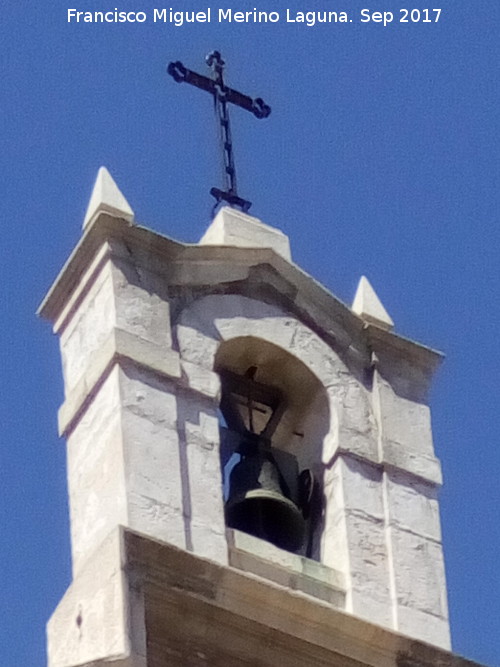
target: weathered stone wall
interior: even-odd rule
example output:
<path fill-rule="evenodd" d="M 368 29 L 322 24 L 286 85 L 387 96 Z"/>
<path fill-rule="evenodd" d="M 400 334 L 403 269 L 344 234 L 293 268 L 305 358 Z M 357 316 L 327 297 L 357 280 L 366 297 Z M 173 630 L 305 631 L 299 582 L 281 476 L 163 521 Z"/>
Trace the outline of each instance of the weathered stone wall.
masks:
<path fill-rule="evenodd" d="M 312 404 L 301 425 L 293 424 L 306 435 L 294 451 L 303 466 L 310 465 L 322 476 L 326 504 L 323 535 L 318 560 L 344 573 L 348 581 L 346 608 L 354 614 L 444 646 L 449 646 L 445 583 L 435 484 L 440 484 L 439 465 L 433 454 L 429 407 L 419 400 L 423 394 L 421 374 L 406 369 L 410 378 L 403 387 L 400 376 L 395 384 L 402 396 L 375 369 L 371 381 L 364 384 L 349 370 L 336 352 L 308 327 L 278 307 L 236 295 L 213 295 L 198 299 L 179 316 L 176 335 L 182 360 L 209 371 L 213 368 L 219 347 L 234 339 L 271 343 L 303 363 L 316 377 L 326 397 L 326 411 Z M 315 425 L 320 441 L 319 451 L 309 427 Z M 311 453 L 321 452 L 321 466 L 310 458 Z M 290 431 L 281 435 L 282 444 L 293 437 Z M 279 373 L 273 377 L 276 385 L 280 382 Z M 250 365 L 251 359 L 247 356 L 244 363 Z M 286 364 L 281 371 L 286 377 Z"/>
<path fill-rule="evenodd" d="M 126 525 L 178 546 L 194 550 L 223 562 L 227 561 L 218 446 L 217 392 L 220 383 L 214 373 L 200 373 L 197 366 L 186 365 L 186 382 L 175 384 L 171 379 L 180 375 L 177 352 L 172 350 L 168 301 L 159 296 L 166 286 L 158 277 L 119 258 L 116 263 L 106 262 L 99 273 L 93 275 L 73 316 L 69 317 L 61 334 L 67 402 L 61 412 L 73 412 L 66 422 L 68 441 L 68 474 L 71 512 L 73 564 L 75 574 L 110 530 L 118 524 Z"/>
<path fill-rule="evenodd" d="M 101 385 L 69 437 L 67 443 L 67 465 L 71 535 L 73 573 L 75 577 L 91 553 L 97 548 L 112 529 L 117 525 L 127 525 L 127 485 L 126 487 L 121 417 L 120 375 L 119 368 L 115 367 Z"/>
<path fill-rule="evenodd" d="M 48 666 L 53 667 L 73 667 L 77 665 L 91 665 L 112 664 L 118 667 L 146 667 L 145 659 L 141 662 L 132 658 L 131 634 L 129 626 L 130 614 L 128 587 L 122 568 L 123 557 L 121 536 L 119 530 L 115 529 L 102 542 L 74 580 L 52 616 L 47 627 L 48 651 Z"/>
<path fill-rule="evenodd" d="M 94 281 L 90 282 L 76 311 L 67 322 L 63 329 L 59 330 L 64 383 L 66 396 L 72 391 L 92 363 L 93 357 L 102 347 L 116 325 L 115 295 L 112 276 L 113 270 L 112 264 L 108 262 L 101 269 Z"/>
<path fill-rule="evenodd" d="M 174 388 L 169 380 L 157 377 L 152 373 L 129 364 L 120 371 L 122 442 L 124 461 L 127 502 L 127 525 L 133 528 L 182 548 L 186 547 L 181 468 L 181 435 L 177 426 L 177 401 Z"/>
<path fill-rule="evenodd" d="M 112 239 L 75 288 L 56 326 L 61 335 L 66 400 L 60 412 L 61 431 L 68 438 L 68 465 L 74 573 L 79 576 L 108 533 L 120 524 L 225 565 L 228 559 L 223 503 L 218 412 L 220 382 L 216 371 L 226 367 L 241 373 L 255 361 L 263 380 L 285 391 L 289 404 L 272 444 L 296 454 L 300 468 L 310 467 L 322 482 L 325 508 L 314 549 L 317 561 L 341 574 L 345 585 L 345 609 L 353 614 L 436 645 L 449 646 L 445 583 L 436 491 L 441 481 L 439 464 L 433 453 L 429 411 L 426 401 L 429 373 L 406 341 L 395 343 L 393 334 L 374 330 L 363 338 L 348 311 L 330 323 L 318 287 L 303 274 L 293 289 L 277 271 L 264 264 L 249 268 L 218 255 L 166 262 L 142 247 L 133 251 L 125 241 Z"/>

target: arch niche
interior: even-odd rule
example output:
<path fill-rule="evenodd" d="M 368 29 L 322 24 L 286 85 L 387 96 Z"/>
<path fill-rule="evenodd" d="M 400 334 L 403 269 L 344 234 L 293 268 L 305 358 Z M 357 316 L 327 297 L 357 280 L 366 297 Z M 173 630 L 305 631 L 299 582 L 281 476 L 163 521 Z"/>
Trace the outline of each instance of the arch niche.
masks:
<path fill-rule="evenodd" d="M 335 352 L 310 329 L 296 318 L 275 306 L 238 295 L 211 295 L 200 298 L 182 312 L 176 328 L 178 344 L 182 362 L 202 367 L 209 374 L 214 372 L 218 375 L 227 371 L 242 377 L 252 367 L 256 382 L 278 390 L 285 400 L 286 407 L 272 438 L 272 446 L 293 455 L 297 461 L 299 471 L 310 469 L 322 490 L 326 466 L 337 446 L 337 424 L 336 407 L 341 376 L 346 374 L 346 368 Z M 313 558 L 321 561 L 320 546 L 323 520 L 317 522 L 309 554 Z"/>

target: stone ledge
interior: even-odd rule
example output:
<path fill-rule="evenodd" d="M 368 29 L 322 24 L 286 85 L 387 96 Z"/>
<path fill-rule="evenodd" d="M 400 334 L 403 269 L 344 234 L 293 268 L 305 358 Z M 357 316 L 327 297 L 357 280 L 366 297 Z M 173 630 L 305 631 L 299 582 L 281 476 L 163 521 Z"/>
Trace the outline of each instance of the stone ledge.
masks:
<path fill-rule="evenodd" d="M 266 541 L 237 530 L 227 529 L 227 539 L 229 551 L 229 564 L 237 569 L 255 574 L 292 590 L 297 590 L 324 601 L 339 609 L 345 609 L 345 579 L 342 573 L 310 559 L 281 549 Z"/>
<path fill-rule="evenodd" d="M 117 527 L 102 543 L 84 569 L 75 578 L 49 623 L 49 667 L 101 666 L 114 664 L 118 667 L 156 667 L 167 664 L 180 667 L 199 661 L 200 653 L 207 658 L 204 663 L 232 667 L 248 663 L 249 656 L 258 655 L 260 667 L 275 667 L 278 663 L 293 667 L 374 667 L 482 667 L 478 664 L 444 650 L 365 621 L 299 591 L 290 589 L 249 572 L 222 565 L 122 527 Z"/>
<path fill-rule="evenodd" d="M 328 337 L 332 337 L 341 348 L 361 364 L 368 364 L 366 347 L 376 350 L 386 345 L 397 358 L 403 357 L 424 368 L 430 375 L 441 358 L 440 354 L 419 344 L 373 326 L 368 325 L 347 306 L 301 269 L 288 261 L 274 249 L 263 247 L 244 247 L 179 243 L 143 227 L 124 225 L 123 221 L 101 212 L 89 226 L 38 309 L 38 315 L 53 321 L 60 319 L 62 312 L 66 316 L 68 303 L 78 298 L 77 293 L 89 267 L 105 244 L 111 257 L 120 251 L 113 247 L 113 239 L 122 242 L 142 260 L 146 259 L 156 267 L 169 266 L 168 284 L 177 285 L 179 266 L 191 270 L 196 267 L 198 284 L 212 284 L 214 264 L 235 266 L 248 269 L 268 264 L 280 278 L 282 284 L 288 284 L 294 295 L 287 306 L 295 311 L 296 316 L 304 321 L 312 318 Z M 206 282 L 209 273 L 212 278 Z"/>
<path fill-rule="evenodd" d="M 58 414 L 59 436 L 67 436 L 72 429 L 85 408 L 93 399 L 98 388 L 110 371 L 114 364 L 121 360 L 128 360 L 140 365 L 162 376 L 177 378 L 181 377 L 180 363 L 178 353 L 171 349 L 165 349 L 146 340 L 120 329 L 114 329 L 99 350 L 93 357 L 92 363 L 76 385 L 69 394 L 60 409 Z"/>
<path fill-rule="evenodd" d="M 260 667 L 275 667 L 278 663 L 292 667 L 413 667 L 482 667 L 477 663 L 464 659 L 447 651 L 400 634 L 336 609 L 331 605 L 296 590 L 291 590 L 248 572 L 221 565 L 124 529 L 124 553 L 126 557 L 126 571 L 135 579 L 134 587 L 144 590 L 148 643 L 148 666 L 155 667 L 167 664 L 182 667 L 195 659 L 199 651 L 210 658 L 204 663 L 232 667 L 247 663 L 250 656 L 257 655 Z"/>
<path fill-rule="evenodd" d="M 54 321 L 53 329 L 54 333 L 61 335 L 70 322 L 72 318 L 78 311 L 83 301 L 106 267 L 110 259 L 110 247 L 108 243 L 104 243 L 97 252 L 95 257 L 89 265 L 87 269 L 82 276 L 80 282 L 72 294 L 67 300 L 58 316 Z"/>
<path fill-rule="evenodd" d="M 71 667 L 75 665 L 99 665 L 106 660 L 112 664 L 127 664 L 132 652 L 129 635 L 127 617 L 127 587 L 121 565 L 122 537 L 119 530 L 115 529 L 107 536 L 85 564 L 73 581 L 51 617 L 47 626 L 48 648 L 48 667 Z"/>
<path fill-rule="evenodd" d="M 394 357 L 399 355 L 412 361 L 411 362 L 432 374 L 442 362 L 445 355 L 441 352 L 393 332 L 385 330 L 372 324 L 365 324 L 365 328 L 369 344 L 374 352 L 378 355 L 381 350 L 391 350 Z"/>
<path fill-rule="evenodd" d="M 198 364 L 185 360 L 181 358 L 180 361 L 182 373 L 186 382 L 188 387 L 194 391 L 213 399 L 219 398 L 221 384 L 220 379 L 218 374 L 203 367 Z"/>
<path fill-rule="evenodd" d="M 212 400 L 218 398 L 220 389 L 220 381 L 217 374 L 185 361 L 181 361 L 178 352 L 170 348 L 165 348 L 121 329 L 115 328 L 92 358 L 92 362 L 78 382 L 69 392 L 58 414 L 58 427 L 60 436 L 67 436 L 73 429 L 76 422 L 85 408 L 93 399 L 99 386 L 107 376 L 115 363 L 128 361 L 138 365 L 157 375 L 180 380 L 179 388 L 194 392 Z"/>
<path fill-rule="evenodd" d="M 370 457 L 342 446 L 338 446 L 325 464 L 330 470 L 339 458 L 356 460 L 374 467 L 382 471 L 391 470 L 413 477 L 417 480 L 438 487 L 443 484 L 440 459 L 427 457 L 419 453 L 409 450 L 404 451 L 399 443 L 391 443 L 387 446 L 387 440 L 383 445 L 382 459 L 375 460 Z"/>

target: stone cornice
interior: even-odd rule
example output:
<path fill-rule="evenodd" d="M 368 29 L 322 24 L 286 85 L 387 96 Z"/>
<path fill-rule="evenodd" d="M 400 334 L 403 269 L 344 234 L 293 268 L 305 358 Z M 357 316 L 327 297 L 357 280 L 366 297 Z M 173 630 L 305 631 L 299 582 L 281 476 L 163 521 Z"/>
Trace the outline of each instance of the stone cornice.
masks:
<path fill-rule="evenodd" d="M 373 325 L 368 325 L 346 305 L 299 267 L 283 258 L 272 249 L 201 245 L 180 243 L 144 227 L 131 225 L 126 221 L 101 212 L 88 227 L 38 309 L 39 315 L 61 325 L 62 317 L 69 313 L 68 303 L 75 300 L 75 294 L 84 288 L 81 284 L 89 273 L 89 267 L 95 266 L 98 257 L 103 253 L 110 257 L 120 252 L 113 247 L 113 241 L 122 243 L 131 254 L 148 262 L 148 269 L 168 274 L 167 278 L 171 284 L 189 284 L 189 275 L 185 276 L 181 267 L 187 267 L 191 263 L 203 266 L 218 264 L 222 267 L 233 265 L 246 269 L 248 275 L 259 266 L 269 266 L 281 280 L 291 286 L 286 297 L 295 310 L 315 323 L 327 338 L 331 337 L 348 353 L 362 359 L 367 355 L 362 350 L 382 348 L 404 358 L 431 374 L 443 357 L 440 353 L 425 346 Z M 261 272 L 263 281 L 272 279 Z"/>
<path fill-rule="evenodd" d="M 154 634 L 165 624 L 175 625 L 175 616 L 182 610 L 190 609 L 190 623 L 196 624 L 203 623 L 203 634 L 210 649 L 211 626 L 218 623 L 217 619 L 234 618 L 235 623 L 249 624 L 248 641 L 264 649 L 259 655 L 259 664 L 270 665 L 265 646 L 274 646 L 276 651 L 293 644 L 296 663 L 307 667 L 320 664 L 346 667 L 480 667 L 480 665 L 428 644 L 407 637 L 345 613 L 304 593 L 281 586 L 257 576 L 215 563 L 127 530 L 123 530 L 123 545 L 126 571 L 133 581 L 135 590 L 144 590 L 146 619 L 154 619 L 155 627 L 146 628 L 154 645 Z M 161 646 L 155 645 L 155 658 L 160 658 Z M 219 655 L 228 650 L 221 642 Z"/>
<path fill-rule="evenodd" d="M 94 357 L 91 364 L 75 386 L 71 390 L 59 410 L 58 417 L 59 435 L 67 437 L 74 427 L 86 406 L 92 401 L 101 385 L 116 363 L 125 363 L 130 362 L 160 376 L 177 379 L 181 377 L 181 372 L 179 356 L 176 351 L 169 349 L 165 350 L 146 340 L 133 335 L 128 332 L 115 328 Z"/>

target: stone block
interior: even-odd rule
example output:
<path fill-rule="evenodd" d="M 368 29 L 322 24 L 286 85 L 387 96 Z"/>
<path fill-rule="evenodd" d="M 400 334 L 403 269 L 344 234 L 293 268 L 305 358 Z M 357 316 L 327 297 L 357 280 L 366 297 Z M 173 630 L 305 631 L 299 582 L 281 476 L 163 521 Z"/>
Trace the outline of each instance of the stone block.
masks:
<path fill-rule="evenodd" d="M 179 437 L 177 432 L 161 426 L 153 425 L 143 418 L 132 415 L 124 415 L 123 420 L 125 463 L 125 479 L 127 487 L 127 494 L 131 493 L 139 495 L 171 508 L 173 512 L 181 513 L 183 508 L 179 443 Z"/>
<path fill-rule="evenodd" d="M 355 616 L 382 627 L 394 629 L 394 617 L 392 608 L 384 597 L 367 595 L 365 591 L 365 584 L 362 586 L 354 585 L 347 595 L 346 602 L 347 610 Z"/>
<path fill-rule="evenodd" d="M 157 292 L 164 292 L 166 288 L 158 284 L 158 278 L 141 268 L 118 262 L 112 268 L 113 291 L 116 314 L 116 326 L 120 329 L 143 339 L 147 340 L 164 349 L 170 349 L 172 342 L 170 320 L 170 307 L 166 295 Z"/>
<path fill-rule="evenodd" d="M 169 265 L 169 278 L 177 285 L 191 287 L 194 285 L 210 285 L 214 286 L 248 280 L 250 270 L 247 262 L 237 262 L 230 264 L 222 259 L 215 251 L 213 255 L 206 258 L 200 262 L 195 261 L 188 263 L 178 261 Z M 246 249 L 244 253 L 246 257 L 253 252 L 251 249 Z"/>
<path fill-rule="evenodd" d="M 228 529 L 228 543 L 230 547 L 230 565 L 258 574 L 278 583 L 291 587 L 291 577 L 293 576 L 296 583 L 294 587 L 314 595 L 312 591 L 312 583 L 305 591 L 306 579 L 312 582 L 316 582 L 319 587 L 324 586 L 329 589 L 335 589 L 339 592 L 345 592 L 345 577 L 338 571 L 303 556 L 285 551 L 266 541 L 237 530 Z M 315 595 L 324 600 L 327 593 Z M 342 593 L 342 606 L 344 597 Z"/>
<path fill-rule="evenodd" d="M 85 405 L 99 389 L 99 385 L 117 362 L 127 366 L 130 370 L 133 364 L 139 367 L 137 371 L 148 377 L 150 382 L 154 374 L 163 376 L 180 378 L 180 366 L 178 354 L 175 350 L 161 348 L 153 343 L 122 330 L 114 328 L 92 356 L 86 369 L 76 384 L 67 391 L 65 403 L 61 406 L 58 416 L 59 435 L 67 435 L 75 425 Z"/>
<path fill-rule="evenodd" d="M 324 522 L 324 528 L 322 532 L 320 552 L 321 563 L 330 568 L 340 571 L 347 577 L 349 582 L 350 570 L 349 544 L 348 540 L 346 516 L 344 511 L 340 510 L 334 512 L 330 512 L 327 507 L 327 515 Z"/>
<path fill-rule="evenodd" d="M 171 505 L 146 495 L 142 495 L 131 490 L 128 494 L 128 516 L 127 525 L 132 529 L 155 538 L 156 539 L 183 549 L 189 548 L 190 543 L 187 537 L 189 533 L 188 522 L 181 509 L 176 509 Z"/>
<path fill-rule="evenodd" d="M 288 325 L 293 327 L 293 336 L 289 344 L 285 349 L 304 361 L 326 388 L 334 387 L 338 389 L 343 386 L 344 381 L 347 376 L 347 370 L 345 365 L 334 351 L 313 331 L 298 321 L 293 321 L 293 325 Z"/>
<path fill-rule="evenodd" d="M 438 486 L 442 485 L 442 475 L 440 462 L 437 458 L 424 456 L 399 443 L 384 439 L 383 444 L 383 461 L 386 467 L 391 467 L 411 474 L 431 484 Z"/>
<path fill-rule="evenodd" d="M 418 535 L 396 528 L 390 528 L 390 537 L 394 563 L 395 590 L 398 606 L 412 608 L 437 617 L 444 618 L 448 617 L 444 564 L 441 544 Z"/>
<path fill-rule="evenodd" d="M 388 331 L 394 327 L 394 322 L 387 312 L 371 284 L 365 276 L 362 276 L 359 282 L 355 297 L 352 306 L 353 311 L 366 321 L 382 328 Z"/>
<path fill-rule="evenodd" d="M 341 456 L 325 474 L 324 490 L 326 505 L 322 543 L 322 562 L 347 574 L 368 580 L 373 579 L 376 586 L 382 585 L 384 591 L 388 584 L 387 563 L 384 532 L 385 511 L 383 494 L 382 475 L 380 470 L 365 462 Z M 362 537 L 365 530 L 366 536 Z"/>
<path fill-rule="evenodd" d="M 217 341 L 230 339 L 243 336 L 253 336 L 267 340 L 285 349 L 289 349 L 297 327 L 297 321 L 275 306 L 237 295 L 211 295 L 197 301 L 184 311 L 179 320 L 179 348 L 183 358 L 196 363 L 200 357 L 199 344 L 206 350 L 206 367 L 213 368 L 213 359 L 217 346 Z M 201 337 L 207 338 L 204 345 Z M 187 326 L 190 330 L 184 331 Z"/>
<path fill-rule="evenodd" d="M 76 383 L 72 387 L 65 386 L 65 400 L 58 412 L 58 430 L 60 436 L 68 436 L 76 425 L 84 410 L 84 406 L 91 402 L 99 390 L 100 386 L 112 369 L 116 350 L 116 343 L 113 330 L 106 339 L 102 341 L 99 347 L 92 355 L 90 362 Z"/>
<path fill-rule="evenodd" d="M 220 380 L 219 375 L 197 364 L 182 359 L 181 363 L 182 373 L 186 380 L 189 388 L 210 398 L 218 399 L 220 392 Z"/>
<path fill-rule="evenodd" d="M 237 337 L 251 337 L 267 341 L 284 349 L 288 349 L 294 332 L 294 324 L 290 324 L 290 319 L 281 312 L 277 311 L 273 308 L 271 312 L 258 314 L 257 310 L 253 307 L 257 302 L 251 305 L 247 302 L 252 300 L 245 299 L 246 303 L 241 304 L 246 309 L 241 311 L 241 315 L 228 318 L 217 317 L 215 321 L 216 327 L 222 340 L 230 340 Z"/>
<path fill-rule="evenodd" d="M 389 441 L 400 444 L 401 448 L 410 450 L 430 458 L 434 455 L 429 407 L 422 403 L 411 400 L 397 394 L 390 385 L 377 374 L 375 383 L 380 405 L 381 425 L 383 442 Z"/>
<path fill-rule="evenodd" d="M 128 526 L 159 539 L 166 539 L 177 546 L 185 547 L 185 491 L 183 487 L 181 444 L 177 427 L 177 399 L 168 383 L 140 369 L 121 370 L 121 389 L 123 442 L 125 463 L 125 480 L 127 492 Z"/>
<path fill-rule="evenodd" d="M 325 506 L 323 522 L 323 530 L 321 538 L 321 561 L 324 565 L 338 570 L 347 575 L 350 571 L 349 547 L 343 485 L 344 480 L 342 468 L 343 464 L 339 457 L 329 469 L 325 470 L 323 491 Z"/>
<path fill-rule="evenodd" d="M 223 484 L 220 457 L 220 447 L 219 424 L 216 407 L 201 398 L 197 399 L 195 395 L 189 393 L 178 405 L 178 428 L 181 444 L 181 469 L 184 491 L 184 515 L 189 533 L 187 539 L 188 547 L 197 553 L 227 564 L 227 548 L 225 534 L 225 522 L 223 502 Z"/>
<path fill-rule="evenodd" d="M 77 572 L 82 566 L 86 559 L 97 547 L 114 526 L 127 523 L 125 477 L 120 416 L 119 379 L 118 369 L 116 367 L 103 384 L 80 421 L 68 439 L 67 450 L 68 481 L 71 521 L 73 571 Z"/>
<path fill-rule="evenodd" d="M 194 321 L 195 315 L 191 317 L 182 317 L 180 322 L 176 327 L 176 333 L 181 359 L 211 371 L 213 367 L 214 360 L 218 345 L 218 337 L 216 331 L 207 331 L 202 328 L 199 330 Z"/>
<path fill-rule="evenodd" d="M 73 667 L 77 665 L 99 664 L 101 660 L 107 664 L 127 659 L 132 652 L 129 634 L 127 614 L 127 589 L 121 566 L 121 538 L 119 530 L 114 530 L 100 545 L 73 581 L 51 618 L 47 626 L 48 648 L 48 667 Z"/>
<path fill-rule="evenodd" d="M 270 248 L 289 261 L 291 261 L 289 238 L 279 230 L 263 223 L 258 219 L 229 207 L 222 207 L 200 240 L 200 245 L 216 245 L 244 247 L 259 247 Z"/>
<path fill-rule="evenodd" d="M 451 642 L 449 624 L 448 619 L 439 617 L 416 609 L 403 606 L 397 606 L 397 613 L 398 625 L 397 630 L 402 634 L 439 647 L 446 650 L 451 650 Z"/>
<path fill-rule="evenodd" d="M 77 310 L 61 333 L 60 344 L 63 367 L 63 373 L 66 396 L 78 382 L 92 361 L 93 357 L 110 335 L 116 322 L 112 279 L 111 274 L 111 266 L 108 262 L 103 268 L 84 296 Z"/>
<path fill-rule="evenodd" d="M 363 513 L 355 512 L 346 512 L 346 522 L 349 551 L 351 592 L 350 590 L 351 612 L 364 618 L 376 618 L 379 624 L 392 627 L 392 608 L 389 575 L 389 563 L 384 522 L 367 516 Z"/>
<path fill-rule="evenodd" d="M 113 333 L 114 335 L 114 354 L 124 360 L 130 361 L 156 374 L 176 378 L 181 377 L 179 358 L 178 352 L 170 348 L 166 348 L 156 344 L 123 330 L 116 328 Z"/>
<path fill-rule="evenodd" d="M 342 457 L 337 457 L 330 467 L 325 468 L 323 479 L 323 490 L 327 503 L 327 509 L 329 512 L 344 511 L 345 507 L 344 472 L 344 463 Z"/>
<path fill-rule="evenodd" d="M 124 412 L 124 418 L 128 414 L 135 415 L 140 418 L 147 420 L 151 425 L 163 428 L 167 430 L 175 430 L 177 426 L 177 399 L 173 392 L 173 384 L 165 379 L 156 377 L 144 369 L 129 367 L 120 371 L 120 394 L 121 406 Z"/>
<path fill-rule="evenodd" d="M 228 551 L 225 530 L 225 525 L 221 527 L 218 521 L 219 526 L 208 526 L 204 519 L 200 524 L 193 518 L 189 524 L 190 543 L 187 548 L 199 556 L 224 565 L 228 563 Z M 217 528 L 222 527 L 222 532 Z"/>
<path fill-rule="evenodd" d="M 102 166 L 99 170 L 85 215 L 83 225 L 84 230 L 95 222 L 100 213 L 104 212 L 123 220 L 131 224 L 134 219 L 134 213 L 129 204 L 106 168 Z"/>
<path fill-rule="evenodd" d="M 385 515 L 383 494 L 382 471 L 378 468 L 369 463 L 350 457 L 343 456 L 340 463 L 343 479 L 342 487 L 344 491 L 343 503 L 346 511 L 359 513 L 380 521 L 384 520 Z"/>
<path fill-rule="evenodd" d="M 190 515 L 192 520 L 210 526 L 219 532 L 224 532 L 225 528 L 223 504 L 223 491 L 222 476 L 220 465 L 218 432 L 213 434 L 207 431 L 206 422 L 210 420 L 210 417 L 202 413 L 198 424 L 185 422 L 185 435 L 186 457 L 189 474 L 189 491 Z M 214 421 L 218 428 L 218 421 Z"/>
<path fill-rule="evenodd" d="M 393 470 L 387 472 L 385 478 L 387 486 L 388 519 L 390 525 L 427 537 L 439 542 L 441 538 L 438 498 L 436 488 L 432 485 L 421 482 L 412 475 Z"/>
<path fill-rule="evenodd" d="M 339 436 L 339 449 L 373 462 L 379 462 L 378 430 L 375 417 L 368 393 L 364 387 L 351 377 L 347 377 L 344 381 L 340 394 L 338 421 Z"/>

